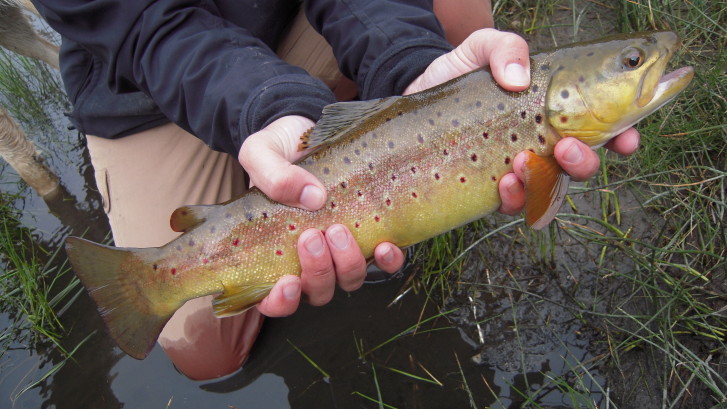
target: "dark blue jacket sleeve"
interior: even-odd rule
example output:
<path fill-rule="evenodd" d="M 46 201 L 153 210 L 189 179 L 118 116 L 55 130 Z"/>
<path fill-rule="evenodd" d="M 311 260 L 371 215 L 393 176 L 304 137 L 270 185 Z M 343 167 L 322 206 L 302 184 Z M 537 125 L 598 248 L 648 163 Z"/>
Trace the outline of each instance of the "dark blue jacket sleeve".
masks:
<path fill-rule="evenodd" d="M 283 62 L 263 43 L 241 27 L 232 24 L 221 16 L 212 1 L 156 0 L 135 1 L 99 0 L 91 2 L 76 0 L 36 0 L 38 10 L 64 38 L 81 45 L 93 55 L 93 64 L 102 66 L 100 75 L 112 92 L 120 94 L 140 91 L 149 96 L 167 118 L 203 140 L 212 148 L 236 155 L 244 138 L 281 116 L 297 114 L 317 119 L 323 106 L 334 101 L 333 95 L 322 82 L 310 76 L 303 70 Z"/>
<path fill-rule="evenodd" d="M 313 27 L 322 34 L 331 45 L 342 73 L 357 83 L 361 100 L 401 94 L 408 85 L 437 57 L 451 50 L 451 46 L 444 38 L 443 30 L 433 13 L 431 0 L 328 0 L 324 1 L 307 1 L 306 14 Z"/>

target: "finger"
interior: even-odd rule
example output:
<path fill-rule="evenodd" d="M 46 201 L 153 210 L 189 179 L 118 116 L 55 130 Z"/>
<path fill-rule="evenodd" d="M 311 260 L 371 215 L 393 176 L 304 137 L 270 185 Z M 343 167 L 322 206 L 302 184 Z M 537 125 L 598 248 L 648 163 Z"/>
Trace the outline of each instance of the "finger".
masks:
<path fill-rule="evenodd" d="M 325 235 L 335 267 L 338 285 L 345 291 L 352 291 L 358 289 L 363 283 L 366 272 L 366 262 L 360 249 L 350 232 L 344 225 L 337 224 L 328 228 Z"/>
<path fill-rule="evenodd" d="M 490 65 L 495 80 L 504 88 L 511 91 L 521 91 L 527 88 L 530 82 L 530 64 L 528 46 L 524 39 L 513 33 L 502 32 L 494 29 L 483 29 L 475 32 L 453 51 L 438 58 L 431 64 L 423 74 L 413 81 L 403 94 L 407 94 L 424 90 L 486 65 Z"/>
<path fill-rule="evenodd" d="M 606 148 L 622 155 L 631 155 L 640 147 L 640 133 L 634 128 L 630 128 L 609 141 L 605 146 Z"/>
<path fill-rule="evenodd" d="M 374 251 L 374 257 L 376 265 L 382 270 L 390 274 L 397 272 L 403 266 L 405 259 L 404 252 L 398 247 L 391 243 L 386 242 L 378 244 Z"/>
<path fill-rule="evenodd" d="M 302 155 L 297 150 L 297 144 L 300 136 L 313 122 L 303 117 L 284 117 L 274 122 L 264 129 L 252 135 L 245 140 L 238 156 L 240 163 L 250 176 L 251 182 L 272 199 L 285 204 L 310 210 L 316 210 L 324 205 L 326 198 L 325 189 L 318 179 L 307 171 L 290 163 Z"/>
<path fill-rule="evenodd" d="M 561 140 L 555 145 L 554 155 L 556 159 L 565 172 L 569 174 L 574 181 L 584 181 L 596 174 L 600 164 L 600 160 L 595 152 L 588 146 L 574 138 L 570 137 Z"/>
<path fill-rule="evenodd" d="M 498 211 L 504 214 L 511 215 L 515 215 L 522 211 L 525 204 L 525 193 L 522 181 L 513 173 L 508 173 L 501 178 L 498 185 L 498 189 L 502 202 Z"/>
<path fill-rule="evenodd" d="M 334 293 L 336 282 L 336 276 L 333 263 L 329 249 L 322 232 L 316 229 L 308 229 L 301 234 L 298 241 L 298 253 L 301 265 L 302 273 L 301 272 L 302 290 L 307 296 L 308 301 L 311 305 L 318 306 L 328 303 L 332 298 Z"/>
<path fill-rule="evenodd" d="M 529 49 L 527 44 L 523 38 L 513 33 L 504 32 L 492 29 L 485 29 L 474 33 L 472 46 L 476 55 L 486 56 L 487 60 L 480 65 L 489 65 L 495 79 L 502 87 L 510 91 L 522 91 L 530 85 L 530 68 Z M 479 37 L 485 37 L 481 40 L 477 41 Z"/>
<path fill-rule="evenodd" d="M 299 276 L 287 275 L 278 280 L 271 291 L 257 306 L 258 310 L 264 315 L 271 317 L 281 317 L 293 314 L 297 309 L 299 305 L 301 292 L 301 284 Z"/>

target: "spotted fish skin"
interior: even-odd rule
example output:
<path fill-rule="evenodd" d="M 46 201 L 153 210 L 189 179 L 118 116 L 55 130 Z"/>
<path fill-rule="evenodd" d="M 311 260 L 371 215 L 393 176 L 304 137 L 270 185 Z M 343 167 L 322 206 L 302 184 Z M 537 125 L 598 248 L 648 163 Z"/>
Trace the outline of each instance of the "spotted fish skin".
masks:
<path fill-rule="evenodd" d="M 327 108 L 310 137 L 314 151 L 297 163 L 320 179 L 329 194 L 327 204 L 319 211 L 306 211 L 273 202 L 255 188 L 239 199 L 219 206 L 186 206 L 172 214 L 172 227 L 186 234 L 158 249 L 116 249 L 69 237 L 66 248 L 75 271 L 95 299 L 114 339 L 130 356 L 144 358 L 172 313 L 190 298 L 222 293 L 213 304 L 218 317 L 239 313 L 260 301 L 281 276 L 301 273 L 296 244 L 300 233 L 308 228 L 323 229 L 337 222 L 347 225 L 366 258 L 371 258 L 376 245 L 387 240 L 403 248 L 487 215 L 501 206 L 497 185 L 504 174 L 512 171 L 512 161 L 519 152 L 530 151 L 526 181 L 529 203 L 538 201 L 538 192 L 544 191 L 545 207 L 534 210 L 541 224 L 553 219 L 549 212 L 560 203 L 553 187 L 565 178 L 552 157 L 555 143 L 563 136 L 575 136 L 597 147 L 682 91 L 691 78 L 690 72 L 679 72 L 653 93 L 655 101 L 642 104 L 652 90 L 640 89 L 643 78 L 660 74 L 679 41 L 673 33 L 649 33 L 571 46 L 531 56 L 531 86 L 525 92 L 513 93 L 498 87 L 487 69 L 480 69 L 418 94 L 372 101 L 335 104 Z M 601 112 L 594 103 L 606 91 L 623 104 Z M 640 50 L 641 66 L 623 68 L 634 59 L 633 50 Z M 538 171 L 541 158 L 550 158 L 544 162 L 547 171 Z M 540 174 L 554 175 L 543 183 Z"/>

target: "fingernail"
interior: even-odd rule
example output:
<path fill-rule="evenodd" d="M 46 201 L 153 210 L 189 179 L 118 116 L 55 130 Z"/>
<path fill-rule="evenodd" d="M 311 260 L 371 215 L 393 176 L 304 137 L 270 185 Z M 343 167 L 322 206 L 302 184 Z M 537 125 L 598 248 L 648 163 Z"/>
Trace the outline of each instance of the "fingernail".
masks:
<path fill-rule="evenodd" d="M 346 249 L 349 244 L 349 240 L 347 235 L 343 227 L 339 226 L 333 226 L 328 232 L 327 236 L 331 242 L 336 248 L 341 249 Z"/>
<path fill-rule="evenodd" d="M 522 86 L 528 85 L 530 78 L 529 72 L 520 64 L 516 63 L 509 63 L 505 68 L 505 78 L 511 85 Z"/>
<path fill-rule="evenodd" d="M 384 263 L 389 263 L 393 262 L 394 258 L 394 253 L 390 246 L 386 246 L 383 253 L 379 255 Z"/>
<path fill-rule="evenodd" d="M 316 256 L 320 256 L 323 252 L 324 248 L 324 244 L 322 238 L 317 234 L 313 234 L 304 241 L 304 245 L 307 251 L 312 255 Z"/>
<path fill-rule="evenodd" d="M 302 206 L 310 210 L 316 210 L 322 207 L 324 199 L 324 195 L 320 188 L 312 185 L 308 185 L 304 187 L 299 200 Z"/>
<path fill-rule="evenodd" d="M 566 151 L 563 156 L 563 160 L 571 164 L 575 164 L 581 161 L 583 157 L 583 153 L 577 145 L 576 143 L 572 143 L 570 147 Z"/>
<path fill-rule="evenodd" d="M 283 288 L 283 295 L 285 299 L 290 300 L 296 299 L 299 295 L 300 291 L 300 284 L 298 280 L 285 284 Z"/>

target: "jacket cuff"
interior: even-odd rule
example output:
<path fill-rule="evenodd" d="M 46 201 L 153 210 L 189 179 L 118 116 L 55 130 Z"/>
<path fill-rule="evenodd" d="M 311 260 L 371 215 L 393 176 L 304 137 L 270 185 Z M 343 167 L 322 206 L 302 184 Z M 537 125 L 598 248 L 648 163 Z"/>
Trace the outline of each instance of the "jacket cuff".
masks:
<path fill-rule="evenodd" d="M 335 97 L 331 90 L 321 81 L 310 76 L 298 74 L 290 74 L 276 77 L 264 82 L 250 93 L 256 96 L 248 100 L 244 105 L 240 116 L 239 133 L 233 136 L 233 143 L 238 153 L 243 142 L 249 135 L 262 129 L 275 120 L 282 117 L 292 115 L 298 115 L 306 117 L 314 121 L 318 120 L 324 106 L 335 102 Z"/>
<path fill-rule="evenodd" d="M 429 44 L 422 44 L 421 40 L 405 42 L 397 47 L 391 47 L 374 61 L 367 73 L 361 92 L 361 99 L 367 100 L 395 95 L 401 95 L 408 86 L 437 58 L 453 49 L 445 40 L 432 38 Z"/>

